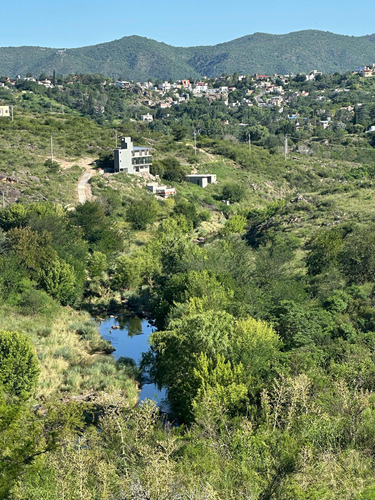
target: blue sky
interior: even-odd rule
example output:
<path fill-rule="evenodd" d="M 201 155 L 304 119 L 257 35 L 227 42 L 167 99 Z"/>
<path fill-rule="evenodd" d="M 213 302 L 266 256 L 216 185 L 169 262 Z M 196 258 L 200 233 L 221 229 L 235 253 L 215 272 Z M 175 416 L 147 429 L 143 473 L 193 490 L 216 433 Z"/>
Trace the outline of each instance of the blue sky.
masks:
<path fill-rule="evenodd" d="M 183 46 L 216 44 L 256 32 L 279 33 L 286 33 L 303 29 L 318 29 L 351 35 L 363 35 L 375 32 L 374 18 L 375 4 L 374 0 L 308 0 L 304 3 L 300 0 L 267 0 L 239 0 L 235 1 L 211 0 L 128 0 L 107 2 L 100 0 L 83 1 L 65 0 L 19 0 L 15 1 L 1 0 L 0 15 L 3 22 L 0 32 L 0 46 L 36 45 L 60 48 L 84 46 L 109 41 L 133 34 L 144 36 L 173 45 Z"/>

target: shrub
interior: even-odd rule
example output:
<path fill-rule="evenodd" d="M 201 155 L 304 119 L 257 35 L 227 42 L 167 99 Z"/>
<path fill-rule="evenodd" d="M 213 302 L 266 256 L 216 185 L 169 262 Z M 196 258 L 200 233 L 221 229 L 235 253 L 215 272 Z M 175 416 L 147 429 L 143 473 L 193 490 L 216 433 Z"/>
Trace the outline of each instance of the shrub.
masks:
<path fill-rule="evenodd" d="M 245 192 L 245 190 L 243 186 L 239 184 L 233 183 L 229 184 L 225 184 L 227 185 L 223 186 L 222 193 L 222 198 L 226 200 L 228 200 L 233 203 L 238 202 L 239 202 L 243 199 Z"/>
<path fill-rule="evenodd" d="M 241 215 L 234 215 L 228 220 L 227 220 L 223 229 L 222 232 L 223 235 L 228 235 L 234 233 L 241 233 L 245 230 L 247 223 L 247 218 Z"/>
<path fill-rule="evenodd" d="M 156 200 L 152 198 L 146 199 L 141 199 L 133 201 L 129 206 L 126 213 L 127 220 L 131 223 L 132 228 L 136 230 L 145 230 L 149 224 L 153 223 L 157 218 L 159 211 L 159 206 Z"/>
<path fill-rule="evenodd" d="M 164 170 L 163 178 L 170 181 L 181 182 L 184 180 L 188 172 L 187 168 L 182 166 L 178 161 L 178 160 L 172 157 L 170 157 L 163 160 L 162 163 Z"/>
<path fill-rule="evenodd" d="M 47 159 L 44 164 L 44 166 L 48 167 L 49 171 L 52 172 L 58 172 L 60 169 L 60 164 L 57 162 L 50 160 L 52 159 Z"/>
<path fill-rule="evenodd" d="M 0 357 L 1 361 L 0 368 L 0 384 L 6 392 L 13 396 L 19 397 L 25 399 L 29 396 L 36 384 L 39 372 L 37 358 L 33 346 L 27 337 L 20 333 L 16 332 L 0 331 Z"/>
<path fill-rule="evenodd" d="M 20 313 L 24 315 L 51 314 L 53 314 L 58 309 L 58 304 L 44 291 L 40 290 L 36 290 L 31 288 L 24 291 L 20 297 L 19 301 L 19 305 Z"/>
<path fill-rule="evenodd" d="M 62 259 L 57 259 L 53 262 L 51 264 L 40 272 L 40 282 L 44 289 L 54 298 L 58 300 L 65 305 L 74 303 L 77 297 L 76 278 L 73 267 Z"/>
<path fill-rule="evenodd" d="M 158 161 L 153 161 L 152 166 L 151 164 L 150 170 L 151 174 L 156 176 L 157 175 L 161 177 L 163 177 L 165 171 L 164 167 L 162 163 Z"/>

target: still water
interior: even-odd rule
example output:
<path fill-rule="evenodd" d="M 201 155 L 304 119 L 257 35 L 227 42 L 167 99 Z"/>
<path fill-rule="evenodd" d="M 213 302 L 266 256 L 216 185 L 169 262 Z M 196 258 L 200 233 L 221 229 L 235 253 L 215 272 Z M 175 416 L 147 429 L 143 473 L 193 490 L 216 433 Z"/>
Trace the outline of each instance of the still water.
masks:
<path fill-rule="evenodd" d="M 100 327 L 100 333 L 103 338 L 111 343 L 115 350 L 112 354 L 116 360 L 121 357 L 125 357 L 133 359 L 139 367 L 142 358 L 142 354 L 149 350 L 148 338 L 155 329 L 147 320 L 141 319 L 137 316 L 131 317 L 117 316 L 119 317 L 110 317 L 101 322 Z M 162 411 L 168 412 L 167 394 L 165 389 L 159 390 L 155 384 L 149 383 L 144 383 L 141 388 L 139 399 L 140 403 L 145 399 L 151 399 L 156 401 Z M 119 329 L 113 329 L 113 326 L 119 326 Z"/>

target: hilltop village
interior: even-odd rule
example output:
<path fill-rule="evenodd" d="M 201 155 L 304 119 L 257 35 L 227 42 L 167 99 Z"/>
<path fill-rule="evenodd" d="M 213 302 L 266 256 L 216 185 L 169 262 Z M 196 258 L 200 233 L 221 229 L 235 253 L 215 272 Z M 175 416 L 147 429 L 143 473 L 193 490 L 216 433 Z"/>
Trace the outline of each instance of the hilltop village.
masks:
<path fill-rule="evenodd" d="M 115 165 L 119 139 L 130 136 L 134 146 L 150 148 L 153 161 L 146 169 L 140 165 L 133 169 L 146 171 L 149 175 L 143 186 L 156 196 L 175 196 L 181 181 L 192 181 L 207 185 L 211 182 L 223 186 L 228 180 L 202 161 L 202 152 L 212 150 L 209 141 L 227 140 L 231 144 L 244 144 L 249 151 L 257 147 L 263 147 L 272 154 L 281 154 L 286 158 L 302 156 L 372 161 L 375 126 L 374 96 L 375 90 L 374 65 L 351 72 L 329 75 L 314 70 L 306 74 L 271 75 L 257 74 L 252 76 L 236 74 L 198 80 L 132 82 L 123 80 L 114 81 L 101 75 L 71 75 L 67 77 L 41 75 L 37 78 L 31 75 L 22 78 L 0 77 L 0 120 L 3 124 L 25 117 L 30 113 L 49 113 L 49 118 L 43 121 L 45 132 L 52 133 L 56 159 L 66 164 L 67 158 L 61 158 L 64 149 L 61 125 L 68 120 L 86 118 L 90 120 L 89 130 L 93 123 L 105 128 L 107 137 L 101 144 L 90 141 L 87 157 L 104 173 L 125 170 Z M 27 169 L 11 169 L 12 161 L 0 173 L 5 182 L 4 196 L 9 202 L 18 200 L 21 192 L 19 187 L 23 182 L 31 187 L 29 198 L 44 198 L 49 190 L 32 188 L 39 178 L 39 172 L 29 173 Z M 74 166 L 76 157 L 84 154 L 80 142 L 88 140 L 83 131 L 71 138 L 68 149 L 68 163 Z M 167 149 L 158 147 L 153 137 L 172 137 L 180 149 L 169 155 Z M 38 151 L 31 136 L 24 154 Z M 44 147 L 44 161 L 51 156 L 49 140 Z M 64 197 L 69 204 L 75 199 L 65 191 Z M 210 175 L 214 176 L 198 182 L 196 176 Z M 254 190 L 258 188 L 255 175 L 250 184 Z M 225 149 L 217 145 L 214 149 L 219 153 Z M 230 204 L 230 199 L 223 196 L 222 200 Z M 235 160 L 237 153 L 233 152 L 230 159 Z M 121 156 L 126 150 L 120 145 Z M 360 151 L 356 148 L 360 145 L 365 148 Z M 78 164 L 86 168 L 81 159 Z M 60 125 L 52 120 L 62 120 Z"/>
<path fill-rule="evenodd" d="M 191 81 L 187 79 L 174 82 L 157 80 L 144 82 L 116 81 L 97 75 L 73 75 L 66 77 L 40 75 L 38 79 L 30 75 L 23 78 L 0 77 L 0 103 L 7 99 L 7 92 L 16 89 L 22 93 L 25 100 L 32 100 L 32 94 L 50 97 L 61 103 L 60 111 L 64 112 L 64 102 L 68 108 L 75 99 L 75 109 L 99 118 L 114 117 L 125 113 L 128 118 L 142 121 L 151 125 L 154 120 L 162 120 L 167 124 L 176 120 L 182 111 L 185 115 L 192 106 L 191 101 L 199 102 L 203 99 L 207 105 L 214 105 L 221 115 L 220 126 L 227 128 L 227 132 L 232 134 L 231 127 L 237 123 L 243 127 L 255 125 L 251 115 L 258 117 L 257 124 L 263 124 L 263 116 L 248 108 L 257 108 L 280 115 L 273 116 L 273 121 L 289 120 L 297 130 L 307 127 L 318 126 L 324 129 L 334 127 L 345 128 L 358 107 L 366 105 L 371 94 L 372 80 L 374 76 L 374 64 L 343 75 L 325 75 L 314 69 L 309 74 L 266 75 L 258 74 L 250 76 L 237 74 Z M 194 128 L 197 133 L 207 133 L 207 129 L 201 125 Z M 8 110 L 9 115 L 12 108 L 3 108 Z"/>

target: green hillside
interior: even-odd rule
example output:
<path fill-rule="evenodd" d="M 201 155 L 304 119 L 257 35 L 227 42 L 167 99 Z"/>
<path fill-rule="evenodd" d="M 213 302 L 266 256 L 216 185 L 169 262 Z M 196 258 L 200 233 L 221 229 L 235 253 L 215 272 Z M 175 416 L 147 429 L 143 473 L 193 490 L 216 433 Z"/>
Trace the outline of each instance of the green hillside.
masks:
<path fill-rule="evenodd" d="M 118 78 L 137 80 L 152 78 L 174 79 L 201 76 L 218 76 L 224 73 L 238 72 L 247 74 L 260 73 L 271 73 L 306 72 L 314 68 L 329 73 L 349 71 L 375 60 L 375 35 L 370 35 L 359 37 L 341 35 L 314 30 L 307 30 L 281 35 L 258 33 L 213 46 L 184 47 L 175 47 L 139 36 L 130 36 L 111 42 L 85 47 L 65 50 L 37 47 L 12 47 L 0 48 L 0 74 L 14 76 L 18 74 L 23 75 L 29 72 L 38 75 L 43 72 L 51 74 L 54 69 L 58 74 L 91 73 L 99 73 Z"/>
<path fill-rule="evenodd" d="M 0 310 L 0 498 L 7 500 L 95 500 L 114 499 L 185 500 L 294 500 L 373 499 L 375 495 L 375 133 L 367 130 L 375 123 L 375 78 L 324 74 L 312 82 L 297 77 L 282 85 L 285 111 L 264 106 L 231 107 L 195 96 L 166 110 L 146 106 L 145 97 L 155 99 L 159 93 L 139 94 L 136 85 L 122 91 L 99 75 L 70 76 L 52 88 L 21 79 L 0 89 L 0 104 L 14 106 L 14 117 L 0 119 Z M 176 196 L 164 199 L 153 196 L 145 186 L 153 178 L 113 172 L 113 150 L 118 136 L 131 136 L 135 144 L 152 148 L 152 174 L 176 188 Z M 149 349 L 138 368 L 130 350 L 117 359 L 110 354 L 119 347 L 114 334 L 110 343 L 98 334 L 99 321 L 123 315 L 130 321 L 147 318 L 153 325 Z M 151 381 L 168 390 L 170 412 L 162 415 L 155 402 L 142 398 L 137 388 Z M 228 96 L 229 103 L 243 98 L 252 86 L 254 94 L 268 100 L 250 77 L 240 81 L 231 76 L 215 83 L 237 86 Z M 185 173 L 216 173 L 218 182 L 203 189 L 185 180 Z M 84 171 L 92 174 L 86 203 L 78 203 L 78 183 Z M 147 111 L 153 113 L 153 123 L 143 123 L 136 117 Z M 289 137 L 289 153 L 284 157 L 282 147 L 286 133 Z M 138 329 L 127 330 L 137 343 Z M 49 161 L 52 133 L 54 162 Z M 199 130 L 195 145 L 192 130 Z M 286 117 L 298 113 L 298 121 Z"/>

